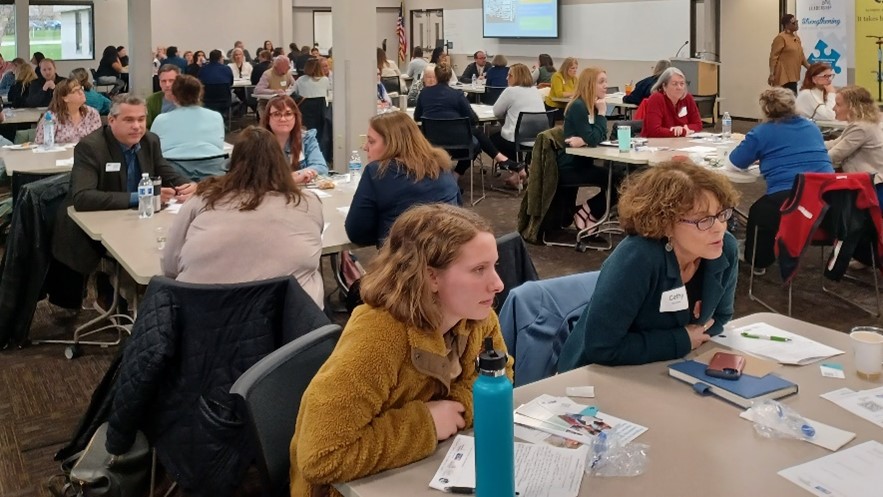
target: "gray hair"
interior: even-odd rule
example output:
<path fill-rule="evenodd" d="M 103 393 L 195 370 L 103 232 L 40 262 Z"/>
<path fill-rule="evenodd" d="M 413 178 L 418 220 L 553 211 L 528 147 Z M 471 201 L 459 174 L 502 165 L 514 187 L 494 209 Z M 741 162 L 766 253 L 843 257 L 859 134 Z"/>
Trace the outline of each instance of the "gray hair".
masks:
<path fill-rule="evenodd" d="M 167 72 L 174 72 L 180 75 L 181 71 L 180 67 L 175 64 L 167 63 L 169 64 L 164 64 L 159 67 L 157 75 Z"/>
<path fill-rule="evenodd" d="M 279 62 L 284 61 L 289 64 L 290 64 L 290 59 L 285 54 L 277 56 L 273 59 L 273 65 L 274 65 Z"/>
<path fill-rule="evenodd" d="M 237 48 L 239 47 L 235 48 L 231 51 L 231 56 L 234 55 L 236 55 L 238 53 L 242 55 L 244 55 L 244 50 L 241 48 Z"/>
<path fill-rule="evenodd" d="M 435 63 L 430 63 L 425 66 L 425 67 L 423 71 L 423 75 L 424 75 L 429 72 L 433 73 L 434 75 L 434 72 L 436 65 Z"/>
<path fill-rule="evenodd" d="M 653 71 L 653 76 L 657 76 L 670 67 L 671 67 L 671 62 L 666 59 L 660 59 L 656 64 Z"/>
<path fill-rule="evenodd" d="M 140 97 L 133 94 L 121 94 L 114 97 L 109 113 L 109 117 L 115 117 L 120 114 L 122 105 L 135 105 L 146 106 L 145 100 Z"/>
<path fill-rule="evenodd" d="M 667 85 L 673 76 L 678 75 L 686 81 L 686 79 L 682 71 L 675 67 L 669 67 L 660 75 L 656 82 L 651 89 L 651 93 L 659 91 L 666 85 Z"/>

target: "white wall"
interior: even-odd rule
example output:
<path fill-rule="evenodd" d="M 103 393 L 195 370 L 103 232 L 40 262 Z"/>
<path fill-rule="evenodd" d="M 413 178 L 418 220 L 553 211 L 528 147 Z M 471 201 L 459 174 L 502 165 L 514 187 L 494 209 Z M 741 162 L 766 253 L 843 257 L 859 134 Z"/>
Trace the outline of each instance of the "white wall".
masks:
<path fill-rule="evenodd" d="M 721 66 L 720 71 L 721 95 L 724 99 L 721 103 L 721 112 L 729 111 L 733 117 L 762 118 L 757 102 L 759 94 L 767 87 L 767 78 L 769 74 L 769 57 L 771 42 L 778 32 L 779 8 L 778 2 L 767 0 L 723 0 L 721 4 Z M 746 32 L 749 26 L 751 31 L 750 37 Z"/>
<path fill-rule="evenodd" d="M 128 46 L 128 31 L 126 22 L 128 9 L 126 0 L 107 0 L 103 1 L 96 1 L 93 6 L 94 10 L 95 35 L 94 53 L 95 59 L 87 60 L 57 61 L 57 70 L 59 75 L 66 76 L 75 68 L 97 68 L 98 62 L 104 48 L 109 45 L 117 46 L 121 45 Z"/>

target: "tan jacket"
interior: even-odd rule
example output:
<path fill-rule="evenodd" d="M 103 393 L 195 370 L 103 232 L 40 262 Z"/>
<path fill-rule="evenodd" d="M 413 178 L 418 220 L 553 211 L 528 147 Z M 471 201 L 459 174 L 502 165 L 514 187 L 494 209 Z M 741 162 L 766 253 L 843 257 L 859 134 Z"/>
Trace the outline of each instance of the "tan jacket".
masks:
<path fill-rule="evenodd" d="M 809 67 L 799 36 L 794 33 L 790 33 L 783 31 L 778 34 L 773 41 L 769 61 L 770 75 L 774 77 L 773 86 L 781 86 L 787 83 L 800 81 L 800 77 L 801 67 Z"/>
<path fill-rule="evenodd" d="M 832 162 L 845 172 L 863 172 L 875 174 L 874 184 L 883 183 L 883 130 L 879 123 L 873 123 L 865 121 L 856 121 L 848 124 L 843 130 L 842 134 L 837 139 L 826 141 L 825 144 Z"/>
<path fill-rule="evenodd" d="M 452 330 L 453 336 L 449 345 L 442 335 L 412 328 L 397 320 L 384 310 L 363 305 L 356 308 L 332 354 L 315 376 L 303 396 L 290 449 L 291 467 L 291 497 L 341 495 L 330 485 L 346 482 L 411 463 L 430 456 L 438 446 L 434 422 L 425 402 L 446 399 L 460 402 L 465 408 L 464 418 L 467 428 L 472 425 L 472 386 L 477 376 L 475 361 L 481 349 L 484 337 L 492 337 L 497 350 L 506 350 L 496 314 L 492 311 L 488 318 L 480 322 L 462 321 Z M 459 364 L 449 361 L 450 352 L 459 355 Z M 512 360 L 510 356 L 507 371 L 512 379 Z"/>

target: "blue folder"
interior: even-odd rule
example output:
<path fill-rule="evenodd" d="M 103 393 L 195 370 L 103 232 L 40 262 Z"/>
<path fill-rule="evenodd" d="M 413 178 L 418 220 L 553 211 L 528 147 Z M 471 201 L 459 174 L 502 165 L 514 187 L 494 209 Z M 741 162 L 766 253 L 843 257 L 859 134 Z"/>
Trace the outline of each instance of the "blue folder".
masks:
<path fill-rule="evenodd" d="M 737 380 L 728 380 L 705 375 L 707 365 L 693 360 L 687 360 L 671 364 L 668 371 L 671 376 L 691 384 L 698 393 L 705 394 L 714 394 L 743 407 L 750 407 L 753 402 L 769 399 L 776 399 L 798 392 L 798 385 L 771 373 L 763 377 L 758 377 L 744 374 Z"/>

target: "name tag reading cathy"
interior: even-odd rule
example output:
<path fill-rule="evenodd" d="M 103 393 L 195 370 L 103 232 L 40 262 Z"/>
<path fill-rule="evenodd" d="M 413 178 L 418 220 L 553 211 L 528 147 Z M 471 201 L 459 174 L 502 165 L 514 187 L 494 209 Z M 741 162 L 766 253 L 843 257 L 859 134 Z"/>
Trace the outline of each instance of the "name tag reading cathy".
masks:
<path fill-rule="evenodd" d="M 688 298 L 685 286 L 682 286 L 662 293 L 660 304 L 660 313 L 670 312 L 674 312 L 688 309 Z"/>
<path fill-rule="evenodd" d="M 121 167 L 121 163 L 115 162 L 108 162 L 110 163 L 106 163 L 105 171 L 108 172 L 119 172 Z"/>
<path fill-rule="evenodd" d="M 687 111 L 688 112 L 686 107 L 682 107 L 679 111 L 678 113 L 678 117 L 684 117 L 687 115 Z"/>

